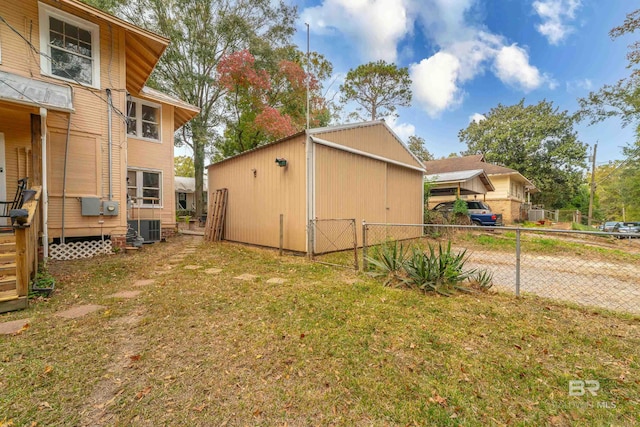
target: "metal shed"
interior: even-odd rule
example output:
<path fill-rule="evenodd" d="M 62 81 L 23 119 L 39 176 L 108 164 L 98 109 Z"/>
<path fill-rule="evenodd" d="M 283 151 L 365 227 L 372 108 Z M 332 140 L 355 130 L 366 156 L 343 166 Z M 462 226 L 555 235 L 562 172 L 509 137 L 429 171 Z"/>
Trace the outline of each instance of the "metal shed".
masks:
<path fill-rule="evenodd" d="M 423 207 L 423 184 L 424 166 L 408 149 L 383 120 L 330 127 L 310 129 L 208 166 L 208 187 L 211 192 L 227 187 L 228 191 L 223 239 L 269 247 L 278 247 L 280 240 L 280 215 L 283 215 L 283 248 L 292 251 L 307 252 L 310 244 L 309 220 L 356 219 L 357 241 L 361 246 L 361 221 L 388 223 L 422 223 Z"/>

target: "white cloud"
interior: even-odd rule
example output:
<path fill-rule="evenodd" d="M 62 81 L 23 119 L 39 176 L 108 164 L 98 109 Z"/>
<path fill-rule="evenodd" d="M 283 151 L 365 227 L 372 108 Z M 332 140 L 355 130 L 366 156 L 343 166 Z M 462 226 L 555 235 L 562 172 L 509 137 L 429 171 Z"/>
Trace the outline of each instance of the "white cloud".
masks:
<path fill-rule="evenodd" d="M 529 64 L 528 52 L 514 44 L 510 46 L 503 46 L 498 52 L 495 58 L 494 65 L 495 73 L 500 80 L 507 84 L 528 92 L 541 86 L 545 79 L 537 68 Z"/>
<path fill-rule="evenodd" d="M 402 141 L 406 142 L 410 136 L 415 135 L 416 131 L 415 126 L 411 124 L 407 123 L 398 123 L 397 118 L 395 117 L 389 117 L 384 119 L 389 126 Z"/>
<path fill-rule="evenodd" d="M 409 57 L 416 51 L 411 44 L 403 45 L 402 52 L 398 53 L 398 47 L 401 41 L 413 32 L 416 25 L 425 34 L 434 53 L 430 56 L 417 61 L 409 66 L 412 79 L 415 104 L 419 105 L 431 116 L 438 116 L 441 112 L 455 108 L 460 105 L 464 97 L 464 84 L 488 71 L 492 72 L 506 84 L 518 90 L 528 92 L 546 84 L 553 90 L 558 84 L 554 80 L 529 62 L 529 57 L 525 49 L 509 42 L 502 36 L 488 32 L 485 26 L 473 15 L 479 0 L 323 0 L 320 5 L 304 9 L 301 15 L 303 22 L 311 23 L 312 31 L 322 34 L 342 35 L 347 40 L 352 41 L 357 49 L 356 55 L 367 60 L 397 61 L 398 56 Z M 579 0 L 562 0 L 571 5 L 579 5 Z M 536 0 L 537 3 L 552 4 L 552 0 Z M 544 16 L 553 16 L 549 12 Z"/>
<path fill-rule="evenodd" d="M 404 36 L 411 32 L 414 20 L 409 18 L 406 3 L 410 0 L 326 0 L 320 5 L 304 9 L 301 15 L 302 21 L 309 23 L 312 31 L 322 34 L 329 34 L 336 31 L 355 41 L 361 56 L 368 60 L 375 60 L 382 59 L 389 62 L 395 61 L 397 57 L 397 46 Z"/>
<path fill-rule="evenodd" d="M 567 92 L 586 91 L 590 91 L 593 87 L 593 83 L 589 78 L 585 78 L 566 82 L 566 88 Z"/>
<path fill-rule="evenodd" d="M 486 120 L 486 116 L 482 115 L 484 114 L 477 113 L 472 114 L 474 115 L 469 116 L 469 120 L 470 124 L 472 122 L 478 123 L 483 120 Z"/>
<path fill-rule="evenodd" d="M 546 37 L 551 44 L 556 45 L 560 43 L 574 28 L 568 23 L 575 19 L 575 12 L 581 5 L 581 0 L 538 0 L 533 2 L 533 8 L 543 22 L 535 27 L 539 33 Z"/>
<path fill-rule="evenodd" d="M 415 98 L 419 101 L 430 116 L 435 117 L 441 112 L 447 109 L 457 105 L 461 102 L 462 98 L 461 89 L 456 85 L 459 79 L 461 63 L 457 57 L 449 53 L 443 52 L 439 52 L 427 59 L 423 59 L 420 63 L 411 65 L 410 69 L 410 73 L 413 83 L 413 93 Z"/>

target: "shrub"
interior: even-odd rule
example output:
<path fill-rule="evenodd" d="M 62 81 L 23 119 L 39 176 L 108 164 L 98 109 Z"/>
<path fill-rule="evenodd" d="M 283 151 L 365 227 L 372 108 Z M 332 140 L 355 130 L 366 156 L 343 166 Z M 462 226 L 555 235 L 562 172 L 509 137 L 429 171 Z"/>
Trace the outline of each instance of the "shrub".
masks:
<path fill-rule="evenodd" d="M 412 256 L 407 260 L 405 268 L 409 282 L 425 292 L 433 291 L 445 295 L 451 295 L 454 290 L 468 290 L 458 285 L 463 281 L 469 278 L 476 270 L 464 270 L 464 265 L 468 258 L 464 249 L 461 253 L 454 254 L 451 249 L 451 243 L 450 240 L 445 248 L 439 243 L 437 254 L 434 247 L 429 245 L 427 254 L 418 248 L 414 248 L 412 252 Z"/>
<path fill-rule="evenodd" d="M 386 242 L 378 246 L 372 247 L 371 256 L 366 257 L 373 270 L 370 274 L 374 277 L 384 277 L 384 286 L 390 286 L 402 285 L 403 281 L 404 268 L 404 264 L 406 260 L 408 249 L 403 246 L 403 244 L 396 241 L 391 242 Z"/>
<path fill-rule="evenodd" d="M 466 201 L 458 198 L 454 203 L 453 208 L 453 214 L 455 215 L 457 214 L 468 215 L 468 207 Z"/>
<path fill-rule="evenodd" d="M 373 269 L 369 274 L 375 277 L 384 277 L 384 286 L 406 286 L 419 289 L 424 292 L 432 292 L 449 296 L 458 291 L 468 292 L 472 290 L 462 285 L 465 280 L 483 289 L 489 289 L 492 285 L 492 273 L 485 270 L 465 269 L 464 266 L 468 259 L 466 249 L 458 253 L 453 253 L 450 240 L 444 247 L 440 242 L 437 249 L 430 244 L 426 252 L 417 246 L 413 246 L 410 250 L 397 242 L 387 242 L 373 249 L 370 257 L 366 257 Z"/>
<path fill-rule="evenodd" d="M 474 284 L 482 290 L 489 290 L 493 285 L 493 273 L 483 269 L 484 270 L 477 270 L 475 274 L 471 276 L 469 280 L 471 284 Z"/>

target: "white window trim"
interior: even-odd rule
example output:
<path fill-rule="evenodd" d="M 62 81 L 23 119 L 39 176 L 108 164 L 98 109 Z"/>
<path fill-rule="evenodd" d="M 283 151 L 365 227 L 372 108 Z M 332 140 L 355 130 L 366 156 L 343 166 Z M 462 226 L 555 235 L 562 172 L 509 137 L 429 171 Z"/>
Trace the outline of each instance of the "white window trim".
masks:
<path fill-rule="evenodd" d="M 155 173 L 159 174 L 159 188 L 160 200 L 159 204 L 153 205 L 146 205 L 143 203 L 139 203 L 136 201 L 132 202 L 133 207 L 143 209 L 156 209 L 163 208 L 164 197 L 163 192 L 163 172 L 160 170 L 146 168 L 134 167 L 128 167 L 126 172 L 136 172 L 136 197 L 142 197 L 143 189 L 141 185 L 139 187 L 137 184 L 138 182 L 142 183 L 142 173 L 145 172 L 151 173 Z M 127 182 L 127 193 L 128 195 L 129 186 Z"/>
<path fill-rule="evenodd" d="M 41 73 L 50 77 L 85 86 L 100 89 L 100 44 L 99 27 L 98 25 L 43 3 L 39 2 L 40 49 L 41 53 L 40 58 Z M 55 75 L 51 72 L 51 50 L 49 44 L 49 17 L 53 17 L 77 26 L 91 33 L 92 53 L 92 84 L 88 84 L 76 81 L 76 80 Z"/>
<path fill-rule="evenodd" d="M 128 101 L 135 102 L 136 104 L 136 112 L 137 126 L 136 130 L 138 135 L 133 135 L 127 133 L 127 138 L 133 138 L 145 141 L 157 143 L 162 143 L 162 108 L 161 104 L 156 103 L 131 96 L 127 99 L 126 103 L 127 107 L 126 115 L 128 116 Z M 158 139 L 148 138 L 141 136 L 137 136 L 142 134 L 142 105 L 153 107 L 158 109 L 159 116 L 158 127 L 158 133 L 159 137 Z"/>

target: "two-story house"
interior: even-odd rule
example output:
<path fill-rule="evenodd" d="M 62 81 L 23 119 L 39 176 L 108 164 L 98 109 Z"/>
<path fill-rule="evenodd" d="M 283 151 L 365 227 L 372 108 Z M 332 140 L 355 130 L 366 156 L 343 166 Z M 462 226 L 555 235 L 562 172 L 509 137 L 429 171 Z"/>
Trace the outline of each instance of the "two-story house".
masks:
<path fill-rule="evenodd" d="M 141 220 L 155 231 L 152 240 L 175 229 L 175 206 L 173 160 L 174 132 L 198 113 L 198 108 L 145 86 L 146 81 L 169 43 L 168 39 L 135 26 L 76 0 L 23 0 L 16 2 L 0 2 L 0 200 L 12 197 L 18 178 L 29 177 L 29 185 L 42 185 L 42 230 L 45 253 L 49 243 L 107 236 L 114 245 L 123 246 L 129 219 L 135 228 Z"/>

